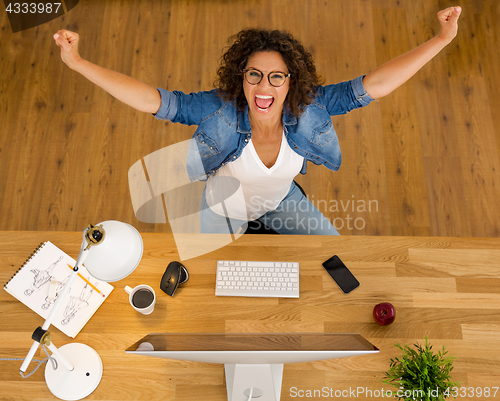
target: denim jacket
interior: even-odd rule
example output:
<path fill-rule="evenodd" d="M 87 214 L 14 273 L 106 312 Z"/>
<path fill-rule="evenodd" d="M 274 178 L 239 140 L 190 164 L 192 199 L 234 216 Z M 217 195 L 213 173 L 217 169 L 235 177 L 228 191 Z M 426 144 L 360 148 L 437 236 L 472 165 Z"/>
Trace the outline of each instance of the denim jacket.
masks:
<path fill-rule="evenodd" d="M 191 180 L 205 180 L 222 166 L 237 159 L 252 136 L 248 113 L 248 106 L 241 112 L 237 110 L 233 102 L 224 101 L 215 90 L 187 94 L 177 91 L 171 92 L 158 88 L 161 96 L 161 105 L 155 117 L 160 120 L 165 119 L 189 125 L 198 125 L 191 142 L 187 160 L 187 169 Z M 310 161 L 317 165 L 322 164 L 332 170 L 338 170 L 341 163 L 341 153 L 338 140 L 330 116 L 344 114 L 354 109 L 368 105 L 373 99 L 365 92 L 361 76 L 353 80 L 331 85 L 318 87 L 313 102 L 304 108 L 303 113 L 297 118 L 293 114 L 283 113 L 283 129 L 289 145 L 298 155 L 305 157 L 301 173 L 306 174 L 306 162 Z"/>

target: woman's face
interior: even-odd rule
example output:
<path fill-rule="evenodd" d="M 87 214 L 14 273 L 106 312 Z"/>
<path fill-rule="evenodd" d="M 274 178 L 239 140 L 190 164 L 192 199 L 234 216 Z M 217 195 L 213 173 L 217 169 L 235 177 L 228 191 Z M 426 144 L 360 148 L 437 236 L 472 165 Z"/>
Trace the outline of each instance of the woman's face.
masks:
<path fill-rule="evenodd" d="M 290 78 L 286 78 L 285 83 L 279 87 L 275 87 L 270 84 L 268 78 L 268 73 L 279 71 L 288 74 L 289 72 L 285 63 L 279 53 L 274 51 L 263 51 L 254 54 L 249 58 L 245 69 L 256 69 L 262 72 L 264 75 L 260 83 L 255 85 L 250 84 L 243 78 L 243 85 L 244 93 L 249 106 L 249 114 L 252 119 L 257 119 L 263 121 L 272 121 L 281 120 L 284 104 L 289 88 L 289 84 Z"/>

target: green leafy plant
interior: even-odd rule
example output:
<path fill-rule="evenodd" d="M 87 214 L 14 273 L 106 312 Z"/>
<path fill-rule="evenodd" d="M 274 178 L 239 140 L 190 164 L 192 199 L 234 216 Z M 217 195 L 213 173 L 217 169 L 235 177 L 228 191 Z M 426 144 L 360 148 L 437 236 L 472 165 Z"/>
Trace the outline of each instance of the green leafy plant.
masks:
<path fill-rule="evenodd" d="M 449 355 L 444 346 L 436 355 L 432 350 L 432 344 L 431 346 L 425 337 L 425 347 L 415 343 L 413 349 L 407 345 L 402 346 L 398 343 L 394 345 L 402 351 L 402 356 L 398 358 L 390 359 L 390 369 L 384 373 L 385 376 L 384 383 L 398 387 L 400 389 L 395 394 L 398 399 L 407 401 L 412 400 L 438 401 L 444 400 L 454 392 L 451 388 L 460 386 L 459 382 L 452 382 L 450 373 L 453 369 L 453 361 L 455 358 Z"/>

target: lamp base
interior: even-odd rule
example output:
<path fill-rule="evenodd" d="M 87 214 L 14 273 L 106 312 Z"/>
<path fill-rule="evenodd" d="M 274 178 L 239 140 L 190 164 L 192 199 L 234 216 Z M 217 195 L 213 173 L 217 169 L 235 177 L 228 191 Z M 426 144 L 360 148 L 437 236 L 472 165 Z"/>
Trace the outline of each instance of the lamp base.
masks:
<path fill-rule="evenodd" d="M 64 400 L 79 400 L 91 394 L 97 387 L 102 377 L 103 367 L 101 359 L 97 352 L 92 348 L 84 344 L 78 343 L 69 343 L 57 349 L 74 367 L 73 371 L 67 370 L 63 364 L 58 361 L 58 368 L 54 370 L 50 361 L 48 361 L 45 372 L 45 377 L 47 385 L 52 394 L 57 397 Z M 52 355 L 56 360 L 56 356 Z"/>

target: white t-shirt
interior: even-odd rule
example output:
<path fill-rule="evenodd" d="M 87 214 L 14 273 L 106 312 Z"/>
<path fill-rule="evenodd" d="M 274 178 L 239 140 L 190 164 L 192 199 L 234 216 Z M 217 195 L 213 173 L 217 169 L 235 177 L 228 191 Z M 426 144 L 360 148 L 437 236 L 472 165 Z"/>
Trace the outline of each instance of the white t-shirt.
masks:
<path fill-rule="evenodd" d="M 304 158 L 293 151 L 290 147 L 283 132 L 279 154 L 275 163 L 270 169 L 261 161 L 255 149 L 251 139 L 238 159 L 221 167 L 214 176 L 210 176 L 207 182 L 206 193 L 207 203 L 214 212 L 225 217 L 224 207 L 227 212 L 227 217 L 243 220 L 255 220 L 269 211 L 275 210 L 288 193 L 294 178 L 301 170 Z M 227 190 L 228 185 L 220 184 L 224 177 L 233 177 L 230 181 L 237 184 L 233 190 Z M 223 191 L 217 188 L 218 185 L 224 185 Z M 220 195 L 224 190 L 229 192 L 225 195 Z"/>

